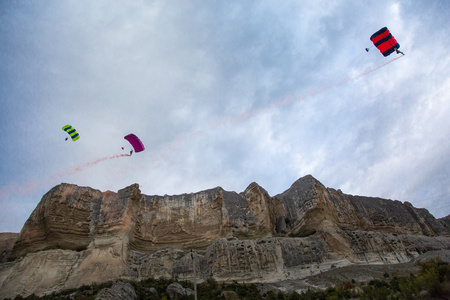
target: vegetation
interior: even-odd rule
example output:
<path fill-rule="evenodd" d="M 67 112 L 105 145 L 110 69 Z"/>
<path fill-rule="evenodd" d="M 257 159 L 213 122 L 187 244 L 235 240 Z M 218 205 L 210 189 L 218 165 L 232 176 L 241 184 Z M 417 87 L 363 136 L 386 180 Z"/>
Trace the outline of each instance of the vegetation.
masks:
<path fill-rule="evenodd" d="M 197 291 L 198 299 L 225 299 L 222 292 L 229 291 L 240 299 L 294 300 L 301 299 L 307 300 L 312 299 L 332 300 L 337 299 L 394 299 L 398 300 L 407 299 L 450 299 L 450 265 L 439 259 L 432 259 L 420 264 L 420 269 L 417 275 L 412 274 L 408 277 L 396 278 L 395 275 L 392 279 L 388 273 L 383 274 L 384 280 L 373 280 L 367 283 L 357 283 L 353 280 L 349 282 L 342 282 L 323 291 L 309 291 L 301 293 L 284 293 L 280 291 L 272 291 L 262 294 L 255 284 L 247 284 L 234 282 L 230 283 L 218 283 L 212 279 L 197 285 Z M 184 281 L 176 281 L 172 279 L 162 278 L 158 279 L 149 279 L 138 282 L 130 281 L 135 288 L 138 299 L 148 300 L 169 298 L 166 292 L 167 286 L 172 283 L 177 282 L 185 288 L 194 289 L 192 282 Z M 90 286 L 84 286 L 78 289 L 67 290 L 59 293 L 41 297 L 33 295 L 25 298 L 18 297 L 14 299 L 66 299 L 87 300 L 94 299 L 101 289 L 110 287 L 112 283 Z M 193 295 L 181 297 L 181 299 L 194 299 Z M 153 288 L 156 293 L 151 293 L 149 288 Z"/>

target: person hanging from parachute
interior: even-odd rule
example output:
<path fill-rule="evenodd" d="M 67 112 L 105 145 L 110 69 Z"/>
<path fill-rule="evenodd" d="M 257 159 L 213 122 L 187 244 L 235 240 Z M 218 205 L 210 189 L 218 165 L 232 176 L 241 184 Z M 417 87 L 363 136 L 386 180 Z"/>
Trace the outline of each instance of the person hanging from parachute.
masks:
<path fill-rule="evenodd" d="M 79 139 L 80 137 L 77 131 L 70 125 L 68 124 L 64 126 L 63 125 L 62 130 L 63 130 L 67 132 L 70 136 L 73 141 L 75 141 Z M 68 139 L 68 137 L 66 137 L 65 140 L 66 142 Z"/>
<path fill-rule="evenodd" d="M 131 144 L 133 148 L 134 149 L 130 150 L 130 152 L 129 156 L 131 156 L 133 152 L 133 150 L 137 153 L 142 151 L 146 149 L 145 148 L 142 142 L 136 135 L 132 134 L 129 134 L 124 137 L 124 139 L 125 139 Z M 122 149 L 124 149 L 123 146 Z"/>
<path fill-rule="evenodd" d="M 393 53 L 394 51 L 398 54 L 406 55 L 401 51 L 399 50 L 400 46 L 400 45 L 390 32 L 387 27 L 383 27 L 372 35 L 370 39 L 373 43 L 375 47 L 377 47 L 382 54 L 386 57 Z M 368 52 L 370 48 L 369 48 L 364 49 Z"/>

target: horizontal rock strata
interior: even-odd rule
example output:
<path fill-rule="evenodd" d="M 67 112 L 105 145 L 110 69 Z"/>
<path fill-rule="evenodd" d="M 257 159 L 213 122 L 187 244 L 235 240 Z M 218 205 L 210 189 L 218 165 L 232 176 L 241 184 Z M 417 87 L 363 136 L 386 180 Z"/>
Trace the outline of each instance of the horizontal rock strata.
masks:
<path fill-rule="evenodd" d="M 225 191 L 220 187 L 196 193 L 171 196 L 151 196 L 142 194 L 137 183 L 114 193 L 63 183 L 50 190 L 42 199 L 25 224 L 20 234 L 0 236 L 1 261 L 0 268 L 0 298 L 33 294 L 40 295 L 83 285 L 121 279 L 142 279 L 161 276 L 192 280 L 194 260 L 199 281 L 214 278 L 219 281 L 240 281 L 267 282 L 303 278 L 331 269 L 356 264 L 391 264 L 407 262 L 422 253 L 433 250 L 450 249 L 450 223 L 447 218 L 437 220 L 425 209 L 419 209 L 406 202 L 344 194 L 340 191 L 325 187 L 310 175 L 298 179 L 287 191 L 272 197 L 258 184 L 252 183 L 241 193 Z"/>

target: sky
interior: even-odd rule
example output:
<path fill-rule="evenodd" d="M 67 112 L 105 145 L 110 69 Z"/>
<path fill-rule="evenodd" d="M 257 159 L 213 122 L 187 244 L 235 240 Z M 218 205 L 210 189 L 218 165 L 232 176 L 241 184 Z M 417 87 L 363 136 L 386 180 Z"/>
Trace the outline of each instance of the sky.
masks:
<path fill-rule="evenodd" d="M 242 192 L 251 182 L 256 182 L 274 196 L 285 191 L 299 178 L 310 174 L 326 186 L 349 194 L 407 201 L 418 207 L 428 209 L 437 219 L 450 214 L 450 25 L 450 2 L 434 0 L 393 1 L 389 0 L 245 1 L 149 1 L 102 1 L 72 0 L 22 1 L 2 0 L 0 4 L 0 165 L 0 232 L 18 232 L 46 192 L 62 182 L 113 192 L 137 182 L 145 195 L 174 195 L 197 192 L 219 186 L 228 191 Z M 385 25 L 398 41 L 405 56 L 394 53 L 385 58 L 373 45 L 369 37 Z M 146 147 L 145 151 L 127 156 L 132 147 L 123 137 L 130 133 L 137 135 Z M 72 142 L 61 128 L 68 123 L 79 132 L 80 139 Z"/>

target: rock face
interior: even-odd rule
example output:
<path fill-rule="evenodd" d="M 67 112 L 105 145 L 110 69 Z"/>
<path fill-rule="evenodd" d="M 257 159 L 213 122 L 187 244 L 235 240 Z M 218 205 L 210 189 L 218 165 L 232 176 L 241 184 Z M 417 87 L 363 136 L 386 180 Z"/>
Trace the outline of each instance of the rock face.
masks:
<path fill-rule="evenodd" d="M 129 283 L 125 283 L 120 281 L 115 283 L 109 288 L 106 288 L 101 290 L 95 299 L 96 300 L 132 300 L 137 299 L 137 296 L 134 287 Z"/>
<path fill-rule="evenodd" d="M 184 296 L 191 295 L 195 294 L 193 293 L 195 292 L 190 289 L 187 289 L 183 288 L 180 284 L 176 283 L 173 283 L 169 284 L 166 290 L 167 294 L 168 294 L 170 299 L 179 299 L 183 297 Z"/>
<path fill-rule="evenodd" d="M 15 243 L 19 235 L 18 233 L 0 233 L 0 263 L 6 262 Z"/>
<path fill-rule="evenodd" d="M 444 227 L 450 228 L 450 215 L 446 215 L 448 216 L 438 219 L 438 221 L 442 223 Z"/>
<path fill-rule="evenodd" d="M 151 277 L 171 277 L 193 280 L 193 267 L 195 262 L 198 282 L 213 277 L 219 281 L 241 280 L 259 282 L 304 278 L 330 269 L 355 264 L 390 264 L 406 262 L 422 253 L 432 250 L 450 249 L 450 225 L 447 217 L 437 221 L 426 209 L 419 209 L 406 202 L 349 195 L 324 186 L 309 174 L 298 180 L 285 192 L 272 197 L 256 183 L 252 183 L 241 193 L 226 191 L 219 187 L 196 193 L 173 196 L 150 196 L 141 194 L 137 183 L 116 192 L 103 192 L 87 187 L 65 184 L 57 185 L 45 195 L 25 224 L 20 234 L 0 237 L 2 254 L 0 268 L 0 298 L 44 294 L 88 284 L 124 279 L 142 280 Z"/>

